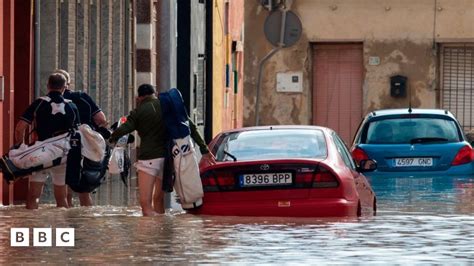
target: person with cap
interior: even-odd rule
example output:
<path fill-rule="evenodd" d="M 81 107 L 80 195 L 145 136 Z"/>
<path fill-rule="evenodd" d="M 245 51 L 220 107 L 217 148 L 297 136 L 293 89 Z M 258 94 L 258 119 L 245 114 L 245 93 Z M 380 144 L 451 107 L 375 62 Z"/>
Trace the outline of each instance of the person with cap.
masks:
<path fill-rule="evenodd" d="M 21 117 L 15 128 L 15 145 L 21 144 L 25 138 L 25 132 L 28 128 L 28 126 L 34 124 L 38 140 L 42 141 L 67 132 L 77 127 L 80 123 L 79 113 L 75 104 L 63 97 L 63 93 L 66 88 L 66 79 L 63 74 L 53 73 L 48 77 L 48 94 L 34 101 L 26 110 Z M 51 176 L 54 187 L 54 194 L 56 201 L 58 207 L 68 207 L 66 198 L 67 190 L 65 183 L 65 176 L 66 164 L 62 164 L 50 168 L 35 172 L 30 176 L 30 180 L 26 208 L 31 209 L 37 209 L 39 200 L 42 193 L 44 184 L 48 176 Z"/>
<path fill-rule="evenodd" d="M 127 118 L 127 121 L 114 131 L 109 140 L 110 143 L 114 143 L 122 136 L 136 130 L 141 140 L 138 157 L 138 162 L 135 164 L 138 172 L 138 180 L 139 200 L 142 210 L 143 216 L 153 216 L 164 213 L 162 182 L 165 157 L 167 153 L 167 136 L 166 129 L 163 118 L 164 114 L 161 111 L 160 101 L 156 96 L 154 87 L 149 84 L 141 84 L 138 89 L 137 105 L 136 109 L 132 110 Z M 198 145 L 203 153 L 202 160 L 208 160 L 215 163 L 214 157 L 208 150 L 204 141 L 196 129 L 197 128 L 190 120 L 191 136 Z"/>
<path fill-rule="evenodd" d="M 71 90 L 71 81 L 70 74 L 65 70 L 61 69 L 57 69 L 53 72 L 63 74 L 67 81 L 66 88 L 64 92 L 64 98 L 72 101 L 77 107 L 79 111 L 80 119 L 82 124 L 87 124 L 93 129 L 104 135 L 103 132 L 110 134 L 106 128 L 108 124 L 105 114 L 103 112 L 97 105 L 94 101 L 87 93 L 83 92 L 78 92 Z M 92 199 L 89 192 L 78 193 L 81 206 L 92 206 Z M 73 206 L 72 201 L 73 191 L 69 188 L 67 197 L 69 206 L 72 207 Z"/>

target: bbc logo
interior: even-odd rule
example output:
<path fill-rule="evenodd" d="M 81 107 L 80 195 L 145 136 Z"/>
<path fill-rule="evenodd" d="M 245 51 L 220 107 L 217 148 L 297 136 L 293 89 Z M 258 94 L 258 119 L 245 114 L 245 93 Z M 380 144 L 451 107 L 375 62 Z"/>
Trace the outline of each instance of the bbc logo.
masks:
<path fill-rule="evenodd" d="M 60 247 L 74 247 L 75 243 L 75 233 L 74 228 L 56 228 L 55 233 L 55 246 Z M 51 228 L 33 228 L 33 246 L 38 247 L 52 247 L 53 234 L 52 233 L 53 229 Z M 29 228 L 11 228 L 10 235 L 10 242 L 12 247 L 28 247 L 30 244 L 30 232 Z"/>

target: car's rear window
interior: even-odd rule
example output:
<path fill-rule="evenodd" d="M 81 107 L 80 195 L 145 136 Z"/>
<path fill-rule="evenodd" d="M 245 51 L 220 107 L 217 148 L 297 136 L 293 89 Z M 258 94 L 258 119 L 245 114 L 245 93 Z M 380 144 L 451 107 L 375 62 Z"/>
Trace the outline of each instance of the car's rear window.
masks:
<path fill-rule="evenodd" d="M 241 161 L 261 159 L 296 158 L 325 158 L 327 154 L 326 144 L 323 132 L 320 130 L 276 129 L 271 130 L 259 130 L 231 133 L 223 137 L 224 138 L 217 149 L 216 154 L 217 161 L 232 161 L 234 156 L 237 161 Z"/>
<path fill-rule="evenodd" d="M 387 119 L 370 122 L 367 132 L 365 144 L 408 144 L 416 142 L 428 141 L 435 142 L 456 142 L 460 141 L 456 125 L 454 121 L 445 119 L 435 118 L 398 118 L 394 119 Z"/>

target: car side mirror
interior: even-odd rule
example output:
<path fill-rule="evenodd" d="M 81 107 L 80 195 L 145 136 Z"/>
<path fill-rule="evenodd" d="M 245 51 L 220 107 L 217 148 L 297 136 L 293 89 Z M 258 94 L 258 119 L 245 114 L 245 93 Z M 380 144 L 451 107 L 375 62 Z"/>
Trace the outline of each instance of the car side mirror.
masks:
<path fill-rule="evenodd" d="M 377 163 L 375 160 L 369 159 L 364 159 L 359 162 L 358 171 L 361 172 L 371 172 L 377 169 Z"/>

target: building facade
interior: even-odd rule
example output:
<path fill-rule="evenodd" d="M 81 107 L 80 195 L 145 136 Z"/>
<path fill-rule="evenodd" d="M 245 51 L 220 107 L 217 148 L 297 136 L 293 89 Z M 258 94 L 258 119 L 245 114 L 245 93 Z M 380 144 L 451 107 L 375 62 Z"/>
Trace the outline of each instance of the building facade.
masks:
<path fill-rule="evenodd" d="M 281 3 L 280 7 L 294 12 L 301 19 L 302 35 L 295 45 L 279 50 L 265 65 L 263 74 L 260 107 L 261 124 L 313 124 L 327 126 L 339 132 L 346 142 L 350 143 L 361 119 L 367 112 L 383 108 L 404 108 L 410 106 L 424 108 L 444 108 L 453 112 L 466 130 L 474 127 L 472 112 L 474 89 L 474 0 L 385 0 L 381 1 L 365 0 L 350 1 L 332 0 L 287 0 L 272 2 Z M 253 125 L 255 121 L 255 102 L 259 61 L 273 48 L 263 33 L 263 25 L 270 12 L 258 1 L 245 1 L 246 40 L 245 71 L 244 125 Z M 301 77 L 299 90 L 285 91 L 279 90 L 280 78 L 286 75 Z M 401 91 L 390 85 L 392 80 L 397 85 L 396 78 L 406 79 L 406 89 Z"/>
<path fill-rule="evenodd" d="M 0 150 L 5 154 L 13 143 L 13 131 L 18 118 L 34 98 L 46 94 L 46 79 L 52 71 L 59 68 L 67 70 L 71 76 L 73 89 L 87 92 L 103 110 L 111 124 L 134 107 L 134 99 L 137 86 L 143 83 L 156 85 L 158 93 L 175 87 L 180 90 L 191 118 L 208 141 L 222 130 L 243 126 L 243 60 L 244 0 L 238 0 L 89 0 L 6 0 L 0 3 Z M 0 173 L 0 197 L 5 205 L 15 201 L 22 202 L 26 197 L 28 179 L 16 182 L 14 186 L 2 181 Z"/>
<path fill-rule="evenodd" d="M 244 0 L 212 0 L 212 72 L 212 112 L 213 116 L 212 127 L 212 135 L 214 136 L 223 130 L 242 127 L 243 123 L 243 87 L 244 49 L 243 45 L 244 37 Z"/>
<path fill-rule="evenodd" d="M 74 90 L 87 92 L 100 106 L 110 121 L 117 121 L 120 116 L 127 113 L 133 105 L 134 72 L 133 70 L 132 51 L 134 43 L 132 27 L 134 15 L 133 1 L 92 0 L 88 1 L 66 0 L 57 1 L 39 0 L 36 7 L 38 14 L 39 28 L 36 29 L 39 43 L 35 50 L 38 61 L 35 96 L 38 97 L 46 92 L 46 80 L 50 73 L 58 68 L 67 70 L 70 74 Z"/>

